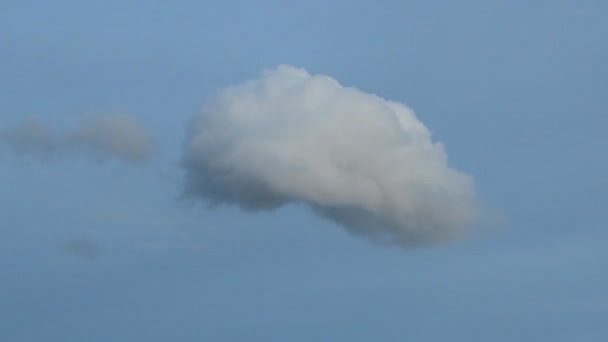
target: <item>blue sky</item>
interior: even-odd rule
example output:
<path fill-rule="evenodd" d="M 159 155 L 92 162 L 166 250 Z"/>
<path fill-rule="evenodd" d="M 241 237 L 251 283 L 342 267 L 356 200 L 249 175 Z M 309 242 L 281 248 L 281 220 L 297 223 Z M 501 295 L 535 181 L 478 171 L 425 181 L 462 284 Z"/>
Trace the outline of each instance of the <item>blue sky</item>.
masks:
<path fill-rule="evenodd" d="M 72 125 L 88 114 L 118 111 L 132 112 L 157 139 L 161 158 L 149 167 L 80 158 L 33 158 L 0 150 L 0 340 L 183 341 L 431 341 L 512 340 L 603 341 L 608 335 L 605 315 L 608 311 L 608 238 L 605 215 L 608 198 L 607 115 L 608 105 L 608 3 L 600 0 L 570 1 L 397 1 L 378 4 L 360 1 L 310 1 L 293 4 L 282 1 L 85 2 L 61 0 L 47 3 L 9 0 L 0 4 L 0 129 L 34 116 L 61 128 Z M 180 200 L 182 173 L 178 167 L 187 122 L 219 88 L 257 76 L 261 70 L 284 62 L 335 78 L 343 84 L 408 104 L 446 147 L 451 164 L 473 176 L 484 204 L 503 213 L 505 224 L 482 227 L 469 238 L 444 245 L 406 250 L 381 247 L 350 235 L 338 226 L 313 215 L 305 207 L 293 205 L 274 212 L 246 213 L 232 207 L 207 208 L 204 204 Z M 94 248 L 92 259 L 68 247 L 83 243 Z"/>

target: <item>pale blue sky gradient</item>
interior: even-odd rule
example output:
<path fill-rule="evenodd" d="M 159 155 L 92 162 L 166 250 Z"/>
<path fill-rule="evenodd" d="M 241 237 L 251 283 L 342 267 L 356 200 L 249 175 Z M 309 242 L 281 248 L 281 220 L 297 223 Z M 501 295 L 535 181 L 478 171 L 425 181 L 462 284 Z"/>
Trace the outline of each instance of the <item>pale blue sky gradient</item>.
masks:
<path fill-rule="evenodd" d="M 59 128 L 76 124 L 84 115 L 114 111 L 133 112 L 158 140 L 161 158 L 149 168 L 78 158 L 34 159 L 0 148 L 0 341 L 605 341 L 608 337 L 608 237 L 606 223 L 608 176 L 608 1 L 506 1 L 304 1 L 293 4 L 286 1 L 5 1 L 0 3 L 0 130 L 33 115 Z M 187 121 L 218 88 L 250 78 L 282 62 L 336 78 L 341 83 L 408 104 L 445 145 L 452 165 L 473 175 L 485 204 L 503 213 L 505 225 L 484 227 L 470 238 L 449 245 L 405 251 L 380 247 L 358 238 L 294 205 L 275 212 L 247 213 L 228 207 L 209 210 L 202 204 L 179 201 L 181 173 L 177 167 Z M 71 254 L 66 245 L 85 240 L 99 247 L 93 259 Z"/>

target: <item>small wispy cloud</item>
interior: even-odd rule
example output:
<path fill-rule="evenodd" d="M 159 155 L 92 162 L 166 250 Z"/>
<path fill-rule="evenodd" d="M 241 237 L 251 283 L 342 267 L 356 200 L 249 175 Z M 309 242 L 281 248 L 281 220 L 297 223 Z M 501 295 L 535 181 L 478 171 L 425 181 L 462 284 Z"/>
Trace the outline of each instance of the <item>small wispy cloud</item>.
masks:
<path fill-rule="evenodd" d="M 91 117 L 82 122 L 75 130 L 65 132 L 54 129 L 37 119 L 31 118 L 22 122 L 11 129 L 0 131 L 0 143 L 11 147 L 16 153 L 34 155 L 42 157 L 49 157 L 59 154 L 87 154 L 99 159 L 115 158 L 134 163 L 142 163 L 152 158 L 155 153 L 155 146 L 154 139 L 147 133 L 133 116 L 126 114 L 115 114 L 102 116 Z"/>

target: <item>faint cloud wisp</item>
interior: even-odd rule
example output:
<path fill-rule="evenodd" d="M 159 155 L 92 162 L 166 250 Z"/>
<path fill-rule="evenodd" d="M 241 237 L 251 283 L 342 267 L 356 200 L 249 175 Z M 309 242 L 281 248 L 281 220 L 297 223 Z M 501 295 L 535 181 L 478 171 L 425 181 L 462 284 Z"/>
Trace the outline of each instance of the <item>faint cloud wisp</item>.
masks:
<path fill-rule="evenodd" d="M 85 238 L 80 238 L 70 241 L 65 244 L 63 248 L 65 252 L 71 255 L 81 258 L 91 260 L 97 259 L 101 254 L 101 248 L 98 243 L 92 240 Z"/>
<path fill-rule="evenodd" d="M 36 156 L 46 158 L 59 154 L 81 153 L 100 159 L 114 158 L 134 163 L 142 163 L 152 158 L 155 153 L 155 146 L 154 139 L 147 133 L 133 116 L 126 114 L 115 114 L 111 115 L 99 116 L 89 118 L 73 131 L 63 132 L 57 131 L 37 119 L 31 118 L 10 129 L 0 132 L 0 142 L 12 148 L 16 153 Z"/>

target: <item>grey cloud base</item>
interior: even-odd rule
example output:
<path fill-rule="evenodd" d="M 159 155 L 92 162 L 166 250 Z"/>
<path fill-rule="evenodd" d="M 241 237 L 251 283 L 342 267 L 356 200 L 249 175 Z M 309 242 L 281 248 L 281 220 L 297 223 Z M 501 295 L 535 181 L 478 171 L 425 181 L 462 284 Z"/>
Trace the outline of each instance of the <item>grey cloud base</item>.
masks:
<path fill-rule="evenodd" d="M 441 143 L 433 142 L 430 132 L 408 107 L 353 88 L 344 87 L 328 76 L 310 74 L 304 70 L 289 66 L 281 66 L 263 73 L 259 79 L 251 80 L 222 90 L 207 102 L 201 113 L 190 121 L 182 164 L 186 173 L 185 194 L 212 204 L 233 204 L 247 210 L 275 209 L 292 202 L 308 204 L 314 212 L 343 226 L 350 232 L 380 242 L 408 246 L 438 242 L 461 236 L 478 220 L 480 210 L 472 178 L 448 166 L 446 154 Z"/>

